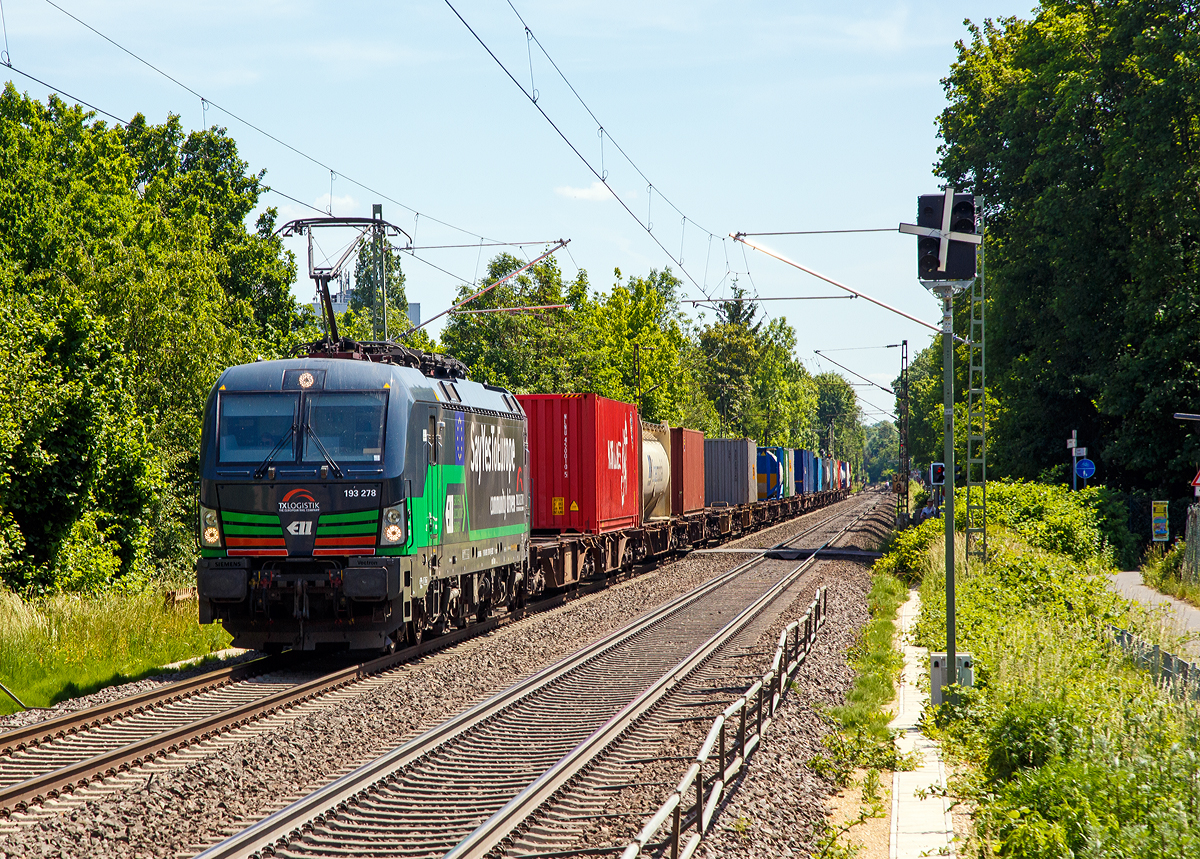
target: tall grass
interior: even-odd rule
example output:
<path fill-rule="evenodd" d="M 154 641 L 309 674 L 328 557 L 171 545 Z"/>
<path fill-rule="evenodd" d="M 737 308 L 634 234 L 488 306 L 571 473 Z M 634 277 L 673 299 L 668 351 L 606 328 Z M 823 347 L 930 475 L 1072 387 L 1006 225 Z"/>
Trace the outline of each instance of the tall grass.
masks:
<path fill-rule="evenodd" d="M 151 673 L 164 664 L 226 648 L 229 638 L 219 625 L 198 625 L 195 601 L 165 608 L 161 593 L 150 587 L 140 593 L 112 592 L 95 595 L 59 594 L 27 601 L 0 588 L 0 680 L 29 706 L 43 707 L 117 683 Z M 18 707 L 0 692 L 0 713 L 14 712 Z"/>
<path fill-rule="evenodd" d="M 1033 490 L 1029 499 L 1013 498 L 1006 512 L 1020 528 L 989 527 L 989 563 L 966 569 L 961 560 L 956 564 L 958 649 L 975 655 L 976 687 L 962 692 L 958 703 L 932 711 L 931 728 L 940 733 L 949 752 L 966 765 L 955 789 L 973 802 L 978 837 L 967 852 L 980 856 L 1031 857 L 1200 857 L 1200 722 L 1194 704 L 1172 698 L 1107 642 L 1106 624 L 1115 623 L 1171 648 L 1170 632 L 1153 614 L 1129 608 L 1108 587 L 1108 546 L 1094 540 L 1094 524 L 1062 516 L 1053 528 L 1028 526 L 1020 517 L 1036 517 L 1045 493 Z M 918 644 L 941 650 L 945 641 L 943 541 L 930 535 L 925 563 L 909 558 L 905 566 L 922 570 L 922 613 L 916 628 Z"/>
<path fill-rule="evenodd" d="M 1144 584 L 1162 593 L 1167 594 L 1200 607 L 1200 583 L 1186 580 L 1183 573 L 1183 561 L 1186 550 L 1186 543 L 1180 542 L 1165 550 L 1161 544 L 1151 543 L 1144 554 L 1141 569 Z"/>
<path fill-rule="evenodd" d="M 831 713 L 846 730 L 861 730 L 878 740 L 890 742 L 892 738 L 887 726 L 892 716 L 883 709 L 895 698 L 896 682 L 903 667 L 903 656 L 895 646 L 896 618 L 899 607 L 907 599 L 907 589 L 899 579 L 887 573 L 875 573 L 867 600 L 871 617 L 848 656 L 856 675 L 853 685 L 846 695 L 846 704 L 832 709 Z"/>

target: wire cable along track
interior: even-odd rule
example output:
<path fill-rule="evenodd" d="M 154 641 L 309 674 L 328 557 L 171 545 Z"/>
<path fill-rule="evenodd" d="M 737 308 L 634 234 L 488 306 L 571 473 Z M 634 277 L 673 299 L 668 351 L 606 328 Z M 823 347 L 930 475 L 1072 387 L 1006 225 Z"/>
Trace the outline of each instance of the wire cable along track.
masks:
<path fill-rule="evenodd" d="M 226 859 L 251 855 L 308 856 L 482 857 L 499 847 L 525 820 L 601 755 L 604 750 L 710 658 L 816 562 L 816 554 L 800 564 L 758 556 L 652 611 L 619 630 L 527 678 L 199 854 L 198 859 Z M 853 519 L 822 544 L 823 549 L 851 529 L 871 507 L 864 505 Z M 790 540 L 790 544 L 820 529 L 837 528 L 827 520 Z"/>

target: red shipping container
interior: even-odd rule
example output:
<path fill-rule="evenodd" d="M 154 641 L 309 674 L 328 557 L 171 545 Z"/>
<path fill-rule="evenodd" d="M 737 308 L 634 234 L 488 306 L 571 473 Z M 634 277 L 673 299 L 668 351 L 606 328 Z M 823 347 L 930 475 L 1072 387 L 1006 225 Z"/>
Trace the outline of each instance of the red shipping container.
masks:
<path fill-rule="evenodd" d="M 680 427 L 671 427 L 671 514 L 677 516 L 701 510 L 705 507 L 705 465 L 704 436 L 702 432 Z"/>
<path fill-rule="evenodd" d="M 598 533 L 639 526 L 641 486 L 639 467 L 640 420 L 635 406 L 590 394 L 534 394 L 517 396 L 528 417 L 528 436 L 532 505 L 531 527 L 535 530 Z"/>

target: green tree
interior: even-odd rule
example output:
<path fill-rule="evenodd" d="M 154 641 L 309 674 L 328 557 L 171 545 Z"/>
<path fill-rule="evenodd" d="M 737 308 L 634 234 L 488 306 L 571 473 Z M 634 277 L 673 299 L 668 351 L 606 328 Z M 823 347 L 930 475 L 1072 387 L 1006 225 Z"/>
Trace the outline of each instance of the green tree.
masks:
<path fill-rule="evenodd" d="M 992 434 L 993 472 L 1031 478 L 1064 464 L 1063 441 L 1072 428 L 1081 432 L 1108 483 L 1136 487 L 1162 486 L 1188 476 L 1200 456 L 1200 438 L 1171 417 L 1176 410 L 1200 411 L 1200 254 L 1200 98 L 1200 74 L 1192 60 L 1200 50 L 1193 5 L 1177 0 L 1133 4 L 1122 0 L 1050 0 L 1039 5 L 1030 21 L 1008 18 L 972 26 L 945 81 L 949 103 L 938 123 L 944 143 L 937 169 L 950 183 L 972 190 L 987 203 L 988 375 L 999 402 Z"/>
<path fill-rule="evenodd" d="M 568 309 L 539 312 L 462 314 L 451 315 L 440 340 L 445 351 L 468 365 L 472 378 L 523 393 L 559 391 L 591 391 L 601 393 L 611 389 L 615 371 L 606 365 L 598 343 L 585 271 L 580 271 L 575 280 L 566 285 L 556 259 L 550 257 L 471 302 L 463 310 L 568 304 Z M 504 252 L 491 261 L 481 285 L 463 284 L 455 300 L 461 302 L 479 289 L 519 270 L 526 263 Z"/>
<path fill-rule="evenodd" d="M 0 433 L 0 578 L 17 588 L 105 587 L 116 577 L 135 582 L 165 568 L 187 569 L 193 552 L 193 492 L 201 413 L 210 386 L 223 367 L 289 347 L 304 323 L 286 296 L 294 264 L 270 230 L 275 215 L 268 209 L 247 229 L 260 189 L 259 176 L 248 176 L 231 140 L 219 128 L 182 136 L 175 116 L 154 127 L 139 116 L 127 127 L 112 128 L 53 96 L 46 105 L 21 95 L 8 83 L 0 100 Z"/>
<path fill-rule="evenodd" d="M 399 251 L 389 245 L 382 248 L 384 272 L 383 284 L 380 284 L 378 254 L 375 244 L 368 240 L 360 248 L 356 257 L 353 275 L 354 284 L 348 310 L 338 328 L 345 324 L 347 336 L 362 340 L 384 339 L 386 312 L 386 330 L 390 338 L 397 338 L 409 328 L 408 303 L 405 287 L 406 278 L 402 269 Z"/>
<path fill-rule="evenodd" d="M 863 456 L 863 475 L 868 482 L 877 483 L 883 480 L 889 480 L 897 472 L 899 434 L 894 423 L 890 421 L 880 421 L 865 428 L 865 444 Z"/>
<path fill-rule="evenodd" d="M 855 474 L 861 474 L 862 468 L 865 440 L 861 410 L 854 390 L 850 383 L 837 373 L 826 372 L 816 375 L 817 402 L 816 417 L 819 435 L 819 448 L 824 454 L 850 463 Z"/>

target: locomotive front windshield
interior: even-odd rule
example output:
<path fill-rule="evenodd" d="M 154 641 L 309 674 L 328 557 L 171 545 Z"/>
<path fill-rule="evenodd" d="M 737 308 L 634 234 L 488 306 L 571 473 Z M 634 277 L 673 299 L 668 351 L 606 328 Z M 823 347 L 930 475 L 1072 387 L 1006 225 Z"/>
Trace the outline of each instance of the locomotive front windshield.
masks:
<path fill-rule="evenodd" d="M 219 432 L 219 459 L 223 462 L 262 462 L 279 444 L 284 444 L 275 459 L 282 461 L 294 460 L 294 446 L 289 446 L 286 440 L 295 422 L 299 396 L 295 394 L 279 394 L 263 393 L 247 394 L 223 393 L 220 399 Z"/>
<path fill-rule="evenodd" d="M 303 438 L 303 462 L 323 462 L 325 452 L 336 462 L 379 462 L 383 451 L 384 425 L 386 394 L 381 392 L 323 392 L 306 395 L 305 412 L 305 424 L 308 429 Z"/>

